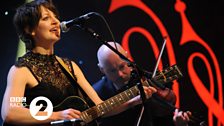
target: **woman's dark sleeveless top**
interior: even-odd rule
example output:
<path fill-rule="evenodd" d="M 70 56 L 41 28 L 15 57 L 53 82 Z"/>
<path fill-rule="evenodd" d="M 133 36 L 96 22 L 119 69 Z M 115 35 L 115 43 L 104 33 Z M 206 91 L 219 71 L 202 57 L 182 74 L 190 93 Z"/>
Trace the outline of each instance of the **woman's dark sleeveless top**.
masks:
<path fill-rule="evenodd" d="M 52 102 L 53 106 L 55 106 L 62 102 L 64 99 L 70 96 L 78 96 L 78 89 L 78 85 L 76 81 L 71 81 L 66 75 L 59 63 L 56 59 L 55 55 L 42 55 L 37 53 L 29 52 L 23 56 L 19 58 L 15 65 L 15 66 L 20 67 L 27 67 L 31 72 L 38 82 L 38 85 L 32 88 L 26 87 L 24 97 L 26 97 L 26 104 L 28 104 L 29 105 L 31 101 L 35 98 L 39 96 L 43 96 L 48 98 Z M 63 58 L 63 60 L 71 72 L 73 72 L 73 67 L 72 69 L 71 61 Z M 77 86 L 77 87 L 72 86 L 74 85 Z"/>

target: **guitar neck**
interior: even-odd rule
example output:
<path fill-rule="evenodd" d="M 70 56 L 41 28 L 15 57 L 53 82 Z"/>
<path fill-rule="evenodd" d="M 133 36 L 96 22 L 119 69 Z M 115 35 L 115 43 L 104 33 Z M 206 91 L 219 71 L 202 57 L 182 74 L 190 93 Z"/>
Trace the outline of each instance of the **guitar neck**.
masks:
<path fill-rule="evenodd" d="M 126 102 L 131 99 L 138 95 L 139 90 L 138 90 L 137 86 L 134 86 L 122 92 L 117 95 L 114 96 L 103 102 L 102 103 L 95 106 L 86 110 L 81 113 L 81 119 L 84 120 L 85 123 L 88 123 L 97 118 L 111 111 L 115 108 Z"/>
<path fill-rule="evenodd" d="M 133 98 L 139 94 L 139 91 L 137 86 L 134 86 L 130 88 L 110 98 L 102 103 L 95 106 L 86 110 L 81 113 L 81 119 L 86 123 L 88 123 L 97 118 L 103 115 L 124 103 Z M 179 69 L 178 69 L 177 65 L 174 65 L 170 67 L 165 69 L 162 71 L 157 73 L 157 74 L 153 80 L 162 84 L 170 82 L 179 78 L 183 76 Z M 149 85 L 148 81 L 145 80 L 141 83 L 145 86 L 149 86 Z"/>

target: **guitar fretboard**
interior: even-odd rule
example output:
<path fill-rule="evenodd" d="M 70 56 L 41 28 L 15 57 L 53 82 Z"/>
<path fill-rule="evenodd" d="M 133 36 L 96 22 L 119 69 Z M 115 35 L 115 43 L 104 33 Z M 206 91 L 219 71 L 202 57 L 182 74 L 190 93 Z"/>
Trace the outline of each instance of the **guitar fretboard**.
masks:
<path fill-rule="evenodd" d="M 137 86 L 134 86 L 114 96 L 107 100 L 102 103 L 95 106 L 86 110 L 81 113 L 81 119 L 86 123 L 88 123 L 97 118 L 103 115 L 117 107 L 131 99 L 138 95 L 140 93 L 138 93 L 139 91 Z M 179 69 L 178 69 L 177 65 L 174 65 L 170 67 L 160 72 L 159 71 L 155 77 L 156 78 L 151 78 L 155 81 L 161 83 L 161 84 L 170 82 L 183 76 Z M 142 85 L 149 86 L 148 81 L 144 81 Z"/>
<path fill-rule="evenodd" d="M 82 112 L 81 117 L 82 121 L 83 119 L 85 123 L 88 123 L 97 118 L 112 110 L 117 107 L 131 99 L 138 95 L 139 90 L 138 90 L 137 86 L 134 86 L 120 93 L 119 94 L 112 97 L 102 103 L 95 106 Z"/>

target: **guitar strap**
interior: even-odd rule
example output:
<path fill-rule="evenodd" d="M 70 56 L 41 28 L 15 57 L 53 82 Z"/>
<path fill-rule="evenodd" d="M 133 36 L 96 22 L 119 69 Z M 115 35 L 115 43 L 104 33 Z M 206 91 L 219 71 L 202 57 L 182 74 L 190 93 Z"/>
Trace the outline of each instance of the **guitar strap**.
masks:
<path fill-rule="evenodd" d="M 63 60 L 57 56 L 55 56 L 57 60 L 65 71 L 70 75 L 70 78 L 71 76 L 73 80 L 76 80 L 72 73 L 69 71 L 68 66 L 67 68 Z"/>
<path fill-rule="evenodd" d="M 79 84 L 75 84 L 78 82 L 76 82 L 76 78 L 74 76 L 70 71 L 64 62 L 60 57 L 56 56 L 55 56 L 57 61 L 58 61 L 62 69 L 66 72 L 65 74 L 69 79 L 70 77 L 71 82 L 72 81 L 76 83 L 71 83 L 74 88 L 78 87 L 79 90 L 78 91 L 79 96 L 85 99 L 85 100 L 88 104 L 89 105 L 91 106 L 96 105 L 94 103 L 88 96 L 85 92 L 80 86 Z M 84 94 L 86 95 L 83 95 Z"/>

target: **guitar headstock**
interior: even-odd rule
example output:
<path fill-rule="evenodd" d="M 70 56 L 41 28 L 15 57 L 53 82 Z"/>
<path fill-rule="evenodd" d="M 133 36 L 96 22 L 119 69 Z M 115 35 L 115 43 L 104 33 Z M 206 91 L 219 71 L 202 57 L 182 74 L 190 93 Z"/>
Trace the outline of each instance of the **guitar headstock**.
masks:
<path fill-rule="evenodd" d="M 174 80 L 176 80 L 182 77 L 183 77 L 183 75 L 176 64 L 171 66 L 167 68 L 166 68 L 161 71 L 157 72 L 154 78 L 152 78 L 153 80 L 159 83 L 163 84 L 168 83 Z"/>

